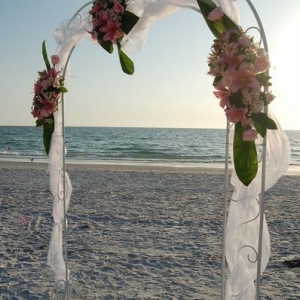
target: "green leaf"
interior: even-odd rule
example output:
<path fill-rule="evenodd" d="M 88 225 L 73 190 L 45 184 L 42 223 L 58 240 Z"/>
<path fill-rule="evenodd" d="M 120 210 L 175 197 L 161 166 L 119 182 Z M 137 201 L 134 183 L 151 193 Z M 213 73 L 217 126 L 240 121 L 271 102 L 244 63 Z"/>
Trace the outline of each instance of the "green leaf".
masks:
<path fill-rule="evenodd" d="M 235 124 L 234 142 L 233 147 L 234 165 L 236 173 L 240 181 L 246 186 L 248 186 L 256 176 L 258 168 L 258 163 L 256 147 L 254 141 L 243 141 L 242 138 L 244 128 L 243 127 L 240 122 Z"/>
<path fill-rule="evenodd" d="M 50 150 L 51 142 L 52 135 L 54 131 L 54 119 L 53 122 L 49 123 L 48 122 L 44 123 L 43 137 L 43 141 L 46 154 L 49 155 Z"/>
<path fill-rule="evenodd" d="M 263 137 L 265 137 L 267 130 L 267 128 L 262 124 L 258 123 L 254 123 L 254 126 L 257 132 Z"/>
<path fill-rule="evenodd" d="M 45 121 L 37 119 L 36 122 L 36 127 L 38 127 L 43 126 L 44 122 Z"/>
<path fill-rule="evenodd" d="M 213 86 L 217 86 L 218 83 L 222 80 L 223 76 L 221 75 L 219 75 L 215 77 L 213 82 Z"/>
<path fill-rule="evenodd" d="M 259 81 L 261 85 L 266 86 L 271 86 L 272 84 L 268 81 L 272 78 L 266 74 L 268 73 L 260 73 L 255 76 L 258 81 Z"/>
<path fill-rule="evenodd" d="M 61 93 L 65 93 L 69 91 L 63 86 L 59 88 Z"/>
<path fill-rule="evenodd" d="M 42 44 L 42 53 L 43 57 L 47 70 L 50 70 L 51 68 L 48 58 L 46 47 L 45 39 Z"/>
<path fill-rule="evenodd" d="M 132 12 L 125 10 L 123 15 L 122 18 L 122 25 L 121 27 L 124 33 L 127 34 L 129 33 L 139 20 L 139 17 L 132 13 Z"/>
<path fill-rule="evenodd" d="M 132 61 L 121 49 L 120 45 L 118 43 L 118 52 L 121 66 L 124 73 L 131 75 L 134 73 L 134 65 Z"/>
<path fill-rule="evenodd" d="M 271 118 L 267 118 L 266 121 L 266 123 L 265 124 L 267 129 L 275 130 L 279 129 L 278 128 L 275 122 Z"/>
<path fill-rule="evenodd" d="M 221 20 L 215 21 L 211 21 L 207 18 L 210 12 L 214 10 L 217 7 L 213 1 L 209 0 L 197 0 L 199 6 L 202 14 L 209 28 L 216 38 L 220 39 L 221 34 L 229 29 L 234 29 L 234 28 L 240 31 L 242 31 L 241 27 L 239 26 L 224 13 L 224 14 Z"/>
<path fill-rule="evenodd" d="M 99 41 L 100 46 L 109 53 L 111 53 L 109 54 L 113 53 L 113 45 L 111 41 L 104 41 L 102 39 L 100 43 Z"/>
<path fill-rule="evenodd" d="M 277 129 L 277 125 L 276 124 L 272 119 L 268 117 L 266 113 L 265 113 L 259 112 L 261 113 L 253 113 L 251 117 L 251 118 L 255 124 L 256 127 L 257 125 L 258 124 L 266 128 L 267 129 L 275 130 Z"/>

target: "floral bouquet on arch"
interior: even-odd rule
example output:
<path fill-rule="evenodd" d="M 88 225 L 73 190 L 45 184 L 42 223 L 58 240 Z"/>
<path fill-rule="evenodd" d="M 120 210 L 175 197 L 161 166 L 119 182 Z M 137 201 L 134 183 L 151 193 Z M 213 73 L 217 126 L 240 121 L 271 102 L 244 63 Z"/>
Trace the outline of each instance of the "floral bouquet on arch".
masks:
<path fill-rule="evenodd" d="M 243 184 L 248 186 L 255 177 L 258 170 L 258 163 L 257 152 L 255 143 L 258 133 L 264 138 L 268 129 L 277 129 L 276 123 L 263 112 L 265 106 L 269 104 L 275 97 L 269 92 L 270 80 L 268 73 L 270 66 L 268 55 L 253 38 L 249 36 L 223 12 L 221 8 L 216 6 L 211 0 L 198 0 L 201 11 L 209 27 L 216 38 L 212 46 L 212 50 L 208 60 L 209 70 L 208 74 L 215 76 L 213 84 L 216 89 L 214 93 L 216 97 L 220 99 L 220 105 L 224 110 L 228 121 L 235 124 L 235 129 L 233 145 L 233 157 L 235 170 L 238 177 Z"/>
<path fill-rule="evenodd" d="M 51 55 L 52 68 L 50 65 L 47 54 L 45 43 L 45 40 L 42 45 L 42 52 L 46 67 L 46 70 L 38 72 L 39 76 L 37 80 L 34 85 L 34 95 L 32 103 L 32 109 L 31 113 L 34 118 L 37 118 L 36 123 L 36 127 L 43 127 L 43 137 L 44 147 L 47 155 L 49 154 L 51 142 L 52 133 L 54 132 L 54 118 L 53 113 L 58 110 L 58 104 L 61 97 L 61 93 L 67 92 L 67 90 L 64 86 L 64 79 L 61 75 L 61 72 L 56 70 L 55 66 L 60 62 L 59 56 L 55 55 Z"/>
<path fill-rule="evenodd" d="M 129 33 L 139 20 L 139 17 L 126 9 L 128 4 L 128 0 L 95 0 L 90 11 L 92 18 L 92 23 L 93 29 L 90 33 L 93 39 L 97 41 L 107 52 L 112 53 L 114 49 L 113 45 L 117 45 L 119 57 L 122 69 L 127 74 L 134 74 L 134 64 L 126 54 L 121 50 L 121 41 L 125 35 Z"/>

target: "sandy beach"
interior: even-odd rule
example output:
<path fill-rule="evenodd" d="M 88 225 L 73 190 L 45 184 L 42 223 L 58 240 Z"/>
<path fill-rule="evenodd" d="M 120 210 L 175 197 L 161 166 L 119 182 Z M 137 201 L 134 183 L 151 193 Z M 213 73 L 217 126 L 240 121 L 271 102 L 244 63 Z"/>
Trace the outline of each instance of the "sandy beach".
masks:
<path fill-rule="evenodd" d="M 220 299 L 222 210 L 224 183 L 223 169 L 213 169 L 85 165 L 66 165 L 73 185 L 73 192 L 68 213 L 68 253 L 72 284 L 76 292 L 76 299 L 137 299 L 188 300 L 192 299 L 215 300 Z M 0 300 L 48 299 L 53 288 L 53 273 L 46 264 L 48 248 L 52 227 L 52 197 L 49 190 L 49 177 L 46 164 L 0 162 L 0 203 L 1 207 L 0 278 Z M 261 299 L 275 300 L 293 300 L 300 299 L 300 268 L 290 268 L 284 261 L 294 258 L 300 258 L 300 176 L 285 175 L 266 193 L 265 210 L 271 238 L 271 257 L 268 267 L 261 279 Z"/>

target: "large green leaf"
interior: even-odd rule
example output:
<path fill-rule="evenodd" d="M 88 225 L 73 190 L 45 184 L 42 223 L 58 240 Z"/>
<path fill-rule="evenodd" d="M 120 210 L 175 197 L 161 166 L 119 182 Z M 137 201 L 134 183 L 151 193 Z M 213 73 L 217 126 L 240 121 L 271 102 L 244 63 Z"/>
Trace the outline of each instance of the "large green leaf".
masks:
<path fill-rule="evenodd" d="M 43 137 L 43 141 L 46 154 L 49 155 L 50 150 L 51 142 L 52 135 L 54 131 L 54 121 L 50 123 L 46 123 L 44 124 Z"/>
<path fill-rule="evenodd" d="M 127 34 L 131 31 L 134 26 L 135 26 L 139 19 L 140 18 L 131 12 L 126 10 L 125 11 L 122 17 L 122 25 L 121 27 L 124 33 Z"/>
<path fill-rule="evenodd" d="M 246 186 L 248 186 L 256 176 L 258 168 L 258 163 L 256 147 L 254 141 L 243 141 L 242 137 L 243 133 L 243 128 L 240 122 L 235 124 L 234 142 L 233 147 L 234 165 L 236 173 L 240 181 Z"/>
<path fill-rule="evenodd" d="M 210 12 L 214 10 L 217 6 L 216 5 L 213 1 L 209 0 L 197 0 L 199 6 L 202 14 L 208 26 L 215 37 L 219 39 L 221 34 L 227 30 L 230 29 L 236 29 L 240 31 L 242 31 L 240 27 L 232 20 L 225 14 L 223 16 L 221 20 L 215 21 L 211 21 L 207 18 Z"/>
<path fill-rule="evenodd" d="M 118 43 L 118 52 L 121 66 L 124 73 L 131 75 L 134 73 L 134 65 L 132 61 L 121 49 L 120 45 Z"/>
<path fill-rule="evenodd" d="M 47 70 L 50 70 L 51 68 L 48 58 L 46 47 L 46 45 L 45 41 L 46 43 L 45 39 L 42 44 L 42 53 L 43 57 Z"/>

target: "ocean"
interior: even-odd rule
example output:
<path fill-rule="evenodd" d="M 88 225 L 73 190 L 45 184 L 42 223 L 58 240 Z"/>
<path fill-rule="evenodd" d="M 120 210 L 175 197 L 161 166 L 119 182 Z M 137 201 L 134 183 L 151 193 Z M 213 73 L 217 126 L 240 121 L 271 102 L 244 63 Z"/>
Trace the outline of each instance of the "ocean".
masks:
<path fill-rule="evenodd" d="M 98 164 L 100 163 L 113 164 L 151 164 L 181 166 L 218 167 L 224 166 L 225 158 L 225 129 L 192 129 L 158 128 L 131 128 L 109 127 L 66 127 L 65 132 L 67 153 L 66 158 L 66 162 Z M 33 126 L 0 126 L 0 160 L 11 160 L 26 161 L 30 160 L 39 161 L 46 161 L 47 157 L 44 151 L 42 140 L 42 130 Z M 291 146 L 291 156 L 290 169 L 300 170 L 300 131 L 286 131 L 289 138 Z"/>

